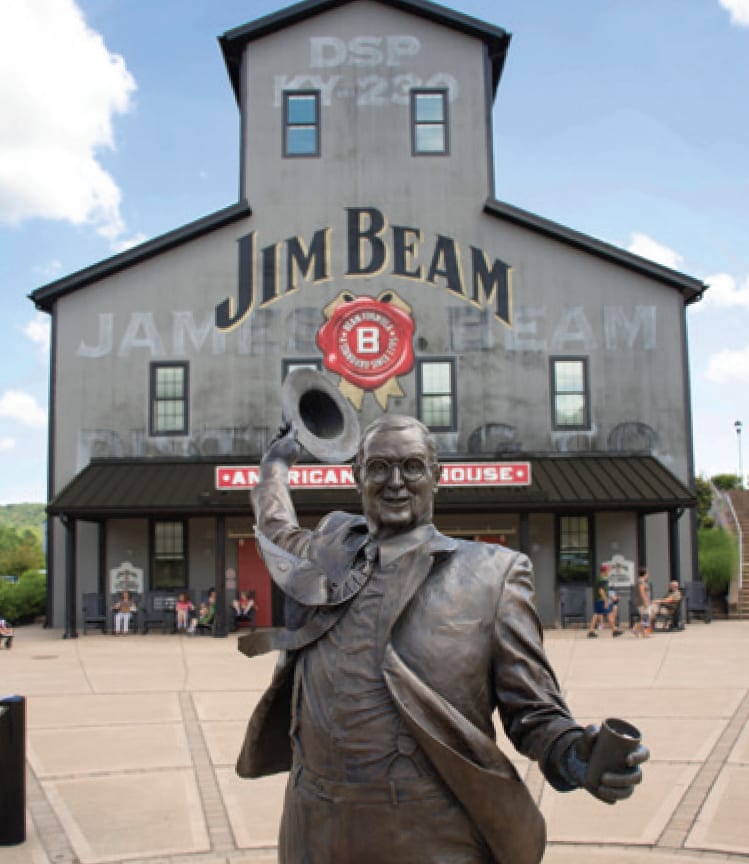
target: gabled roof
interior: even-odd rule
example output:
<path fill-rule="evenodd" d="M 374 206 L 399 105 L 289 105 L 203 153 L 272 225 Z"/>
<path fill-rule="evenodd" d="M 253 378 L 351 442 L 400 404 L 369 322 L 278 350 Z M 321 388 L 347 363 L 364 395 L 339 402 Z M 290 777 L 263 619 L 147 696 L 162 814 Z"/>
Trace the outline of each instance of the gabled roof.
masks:
<path fill-rule="evenodd" d="M 488 507 L 498 511 L 571 512 L 610 510 L 654 513 L 694 506 L 695 498 L 688 488 L 655 458 L 649 455 L 603 454 L 544 454 L 528 456 L 515 454 L 512 461 L 531 461 L 532 486 L 519 487 L 442 488 L 436 500 L 438 513 L 463 512 L 484 512 Z M 180 516 L 250 514 L 247 491 L 219 491 L 215 489 L 215 461 L 162 459 L 96 459 L 80 472 L 49 504 L 48 513 L 93 521 L 115 517 L 142 517 L 146 514 Z M 353 490 L 294 490 L 293 496 L 300 513 L 326 513 L 335 508 L 359 510 L 359 495 Z"/>
<path fill-rule="evenodd" d="M 514 223 L 532 231 L 643 275 L 675 288 L 681 292 L 687 305 L 700 300 L 704 291 L 709 287 L 697 279 L 607 243 L 538 215 L 501 201 L 490 199 L 485 203 L 484 212 L 508 222 Z"/>
<path fill-rule="evenodd" d="M 242 56 L 248 43 L 288 27 L 316 15 L 348 4 L 356 0 L 303 0 L 303 1 L 226 32 L 219 39 L 229 75 L 238 104 L 240 100 L 240 73 Z M 479 39 L 486 44 L 492 68 L 492 87 L 495 94 L 500 79 L 511 35 L 503 29 L 426 0 L 375 0 L 383 5 L 425 18 L 451 29 Z"/>
<path fill-rule="evenodd" d="M 29 296 L 38 309 L 51 313 L 55 300 L 65 295 L 172 249 L 248 216 L 253 212 L 246 201 L 241 201 L 221 210 L 150 240 L 130 249 L 34 290 Z"/>

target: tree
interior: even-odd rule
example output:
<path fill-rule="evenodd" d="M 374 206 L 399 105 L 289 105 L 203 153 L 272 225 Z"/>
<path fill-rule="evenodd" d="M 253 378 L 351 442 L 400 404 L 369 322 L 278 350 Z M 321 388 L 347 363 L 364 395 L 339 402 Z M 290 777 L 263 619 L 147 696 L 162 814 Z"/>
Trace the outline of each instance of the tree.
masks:
<path fill-rule="evenodd" d="M 723 491 L 728 491 L 741 488 L 741 479 L 737 474 L 724 474 L 714 475 L 711 479 L 714 485 L 719 489 Z"/>
<path fill-rule="evenodd" d="M 713 499 L 712 490 L 709 481 L 701 477 L 697 477 L 695 481 L 695 489 L 697 501 L 696 507 L 698 528 L 712 527 L 714 521 L 709 515 Z"/>
<path fill-rule="evenodd" d="M 30 570 L 38 570 L 45 567 L 45 559 L 40 541 L 33 529 L 29 528 L 19 531 L 9 526 L 0 524 L 0 574 L 9 574 L 19 577 L 23 573 Z"/>

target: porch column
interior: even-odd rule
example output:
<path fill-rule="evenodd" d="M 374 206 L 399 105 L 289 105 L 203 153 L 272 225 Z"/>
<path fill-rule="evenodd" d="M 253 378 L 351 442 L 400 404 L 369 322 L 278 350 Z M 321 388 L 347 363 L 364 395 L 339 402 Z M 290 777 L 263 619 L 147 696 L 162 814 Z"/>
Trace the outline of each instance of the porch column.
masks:
<path fill-rule="evenodd" d="M 673 510 L 668 512 L 669 532 L 669 559 L 670 581 L 676 581 L 680 583 L 680 571 L 679 537 L 678 522 L 684 510 Z"/>
<path fill-rule="evenodd" d="M 107 575 L 106 564 L 106 522 L 97 522 L 97 528 L 98 550 L 98 592 L 103 594 L 108 595 Z"/>
<path fill-rule="evenodd" d="M 226 583 L 226 562 L 225 539 L 225 520 L 223 516 L 216 516 L 216 554 L 215 558 L 216 564 L 216 607 L 213 637 L 227 637 L 227 613 L 226 604 L 227 600 Z"/>
<path fill-rule="evenodd" d="M 519 516 L 519 550 L 525 554 L 530 556 L 529 514 L 525 512 L 521 512 Z"/>
<path fill-rule="evenodd" d="M 634 576 L 637 578 L 640 566 L 647 566 L 647 549 L 646 532 L 645 513 L 637 513 L 637 536 L 636 540 L 637 546 L 637 571 Z"/>
<path fill-rule="evenodd" d="M 63 635 L 63 639 L 77 638 L 77 590 L 76 557 L 76 520 L 69 517 L 63 517 L 63 523 L 66 529 L 65 600 L 65 631 Z"/>

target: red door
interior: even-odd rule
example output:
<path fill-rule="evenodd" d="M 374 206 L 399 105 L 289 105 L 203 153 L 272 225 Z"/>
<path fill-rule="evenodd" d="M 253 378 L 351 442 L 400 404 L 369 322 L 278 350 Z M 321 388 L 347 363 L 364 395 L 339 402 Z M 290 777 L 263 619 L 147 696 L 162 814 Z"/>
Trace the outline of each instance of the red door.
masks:
<path fill-rule="evenodd" d="M 271 579 L 269 573 L 257 551 L 255 541 L 250 539 L 241 539 L 238 543 L 238 590 L 243 591 L 254 591 L 256 607 L 256 626 L 267 627 L 272 626 Z"/>

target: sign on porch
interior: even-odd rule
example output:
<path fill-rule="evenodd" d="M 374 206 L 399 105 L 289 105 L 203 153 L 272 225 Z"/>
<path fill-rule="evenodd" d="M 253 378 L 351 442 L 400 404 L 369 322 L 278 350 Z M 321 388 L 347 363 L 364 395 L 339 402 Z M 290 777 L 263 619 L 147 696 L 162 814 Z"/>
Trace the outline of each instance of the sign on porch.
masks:
<path fill-rule="evenodd" d="M 123 591 L 128 591 L 134 593 L 142 594 L 144 585 L 144 572 L 142 568 L 135 567 L 131 562 L 124 562 L 110 570 L 110 593 L 120 593 Z"/>
<path fill-rule="evenodd" d="M 635 568 L 634 561 L 627 560 L 622 555 L 616 554 L 607 562 L 603 562 L 609 565 L 609 587 L 615 589 L 628 588 L 634 585 L 635 579 Z"/>

